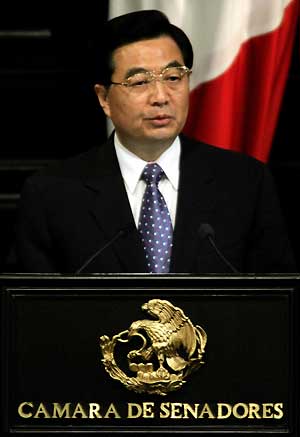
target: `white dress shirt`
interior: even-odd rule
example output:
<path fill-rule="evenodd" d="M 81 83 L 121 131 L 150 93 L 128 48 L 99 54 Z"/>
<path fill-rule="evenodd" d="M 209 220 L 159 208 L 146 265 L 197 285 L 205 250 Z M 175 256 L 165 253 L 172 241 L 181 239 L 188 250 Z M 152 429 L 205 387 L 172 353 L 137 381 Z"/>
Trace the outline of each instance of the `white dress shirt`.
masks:
<path fill-rule="evenodd" d="M 115 133 L 114 138 L 115 149 L 128 197 L 135 223 L 138 228 L 138 224 L 143 195 L 147 184 L 140 177 L 144 168 L 149 163 L 143 160 L 123 146 Z M 169 210 L 174 229 L 175 223 L 179 178 L 179 167 L 181 148 L 180 140 L 177 136 L 172 145 L 155 161 L 162 168 L 166 176 L 159 183 L 158 187 L 165 200 Z"/>

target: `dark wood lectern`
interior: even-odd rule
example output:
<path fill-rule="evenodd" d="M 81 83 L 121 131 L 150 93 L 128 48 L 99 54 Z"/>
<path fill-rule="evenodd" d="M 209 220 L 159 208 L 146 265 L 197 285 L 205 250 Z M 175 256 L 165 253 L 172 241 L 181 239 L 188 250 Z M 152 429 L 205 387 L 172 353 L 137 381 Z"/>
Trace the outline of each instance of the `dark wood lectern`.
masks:
<path fill-rule="evenodd" d="M 276 275 L 264 276 L 222 276 L 100 275 L 71 277 L 58 275 L 20 275 L 0 275 L 2 324 L 1 331 L 1 425 L 3 433 L 10 434 L 60 435 L 74 433 L 85 434 L 165 434 L 176 433 L 180 435 L 278 435 L 299 436 L 299 423 L 298 300 L 300 277 Z"/>

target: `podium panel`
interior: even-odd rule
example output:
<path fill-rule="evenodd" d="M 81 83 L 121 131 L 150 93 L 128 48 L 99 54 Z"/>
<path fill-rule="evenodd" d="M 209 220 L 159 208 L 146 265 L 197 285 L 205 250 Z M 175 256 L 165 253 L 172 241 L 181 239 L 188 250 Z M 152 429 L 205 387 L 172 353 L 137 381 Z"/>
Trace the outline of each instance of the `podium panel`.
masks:
<path fill-rule="evenodd" d="M 248 434 L 297 436 L 299 408 L 297 387 L 298 373 L 297 303 L 300 278 L 288 276 L 249 277 L 135 276 L 109 276 L 101 275 L 74 277 L 39 275 L 33 276 L 16 275 L 1 277 L 2 342 L 2 401 L 1 412 L 3 433 L 65 434 L 78 433 L 114 434 L 177 433 L 181 435 L 223 435 Z"/>

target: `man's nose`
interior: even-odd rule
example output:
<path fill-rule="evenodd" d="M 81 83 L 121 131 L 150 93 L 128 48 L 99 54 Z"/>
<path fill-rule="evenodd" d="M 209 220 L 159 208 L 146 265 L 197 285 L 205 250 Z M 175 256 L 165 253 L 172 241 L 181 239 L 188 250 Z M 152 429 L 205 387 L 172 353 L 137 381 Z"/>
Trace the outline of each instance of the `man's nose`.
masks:
<path fill-rule="evenodd" d="M 156 78 L 150 82 L 150 94 L 151 104 L 162 105 L 167 104 L 169 100 L 168 91 L 166 84 L 159 78 Z"/>

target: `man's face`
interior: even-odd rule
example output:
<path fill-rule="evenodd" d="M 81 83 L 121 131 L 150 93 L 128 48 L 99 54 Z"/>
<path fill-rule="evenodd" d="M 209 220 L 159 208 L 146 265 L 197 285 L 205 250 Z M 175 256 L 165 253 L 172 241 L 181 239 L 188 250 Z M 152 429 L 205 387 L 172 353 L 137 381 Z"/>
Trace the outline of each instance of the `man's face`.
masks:
<path fill-rule="evenodd" d="M 147 85 L 146 89 L 142 92 L 132 88 L 119 85 L 111 85 L 108 90 L 103 93 L 104 87 L 95 88 L 101 105 L 106 115 L 111 118 L 121 142 L 130 149 L 137 146 L 150 146 L 158 144 L 164 147 L 168 147 L 184 126 L 187 117 L 189 98 L 189 82 L 188 75 L 185 75 L 175 89 L 160 81 L 156 80 Z M 124 82 L 133 72 L 142 70 L 160 73 L 164 68 L 174 65 L 184 65 L 182 54 L 174 40 L 167 36 L 141 41 L 129 44 L 119 48 L 112 54 L 115 68 L 111 81 L 116 82 Z"/>

